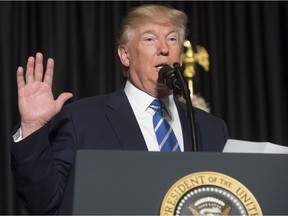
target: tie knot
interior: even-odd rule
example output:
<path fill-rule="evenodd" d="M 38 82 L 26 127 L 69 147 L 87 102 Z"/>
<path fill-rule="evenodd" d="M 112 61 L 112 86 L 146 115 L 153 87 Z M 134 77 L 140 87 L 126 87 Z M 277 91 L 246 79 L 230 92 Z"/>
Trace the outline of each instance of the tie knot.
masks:
<path fill-rule="evenodd" d="M 154 99 L 151 103 L 149 107 L 154 110 L 156 111 L 157 110 L 160 108 L 162 108 L 162 104 L 160 100 L 156 99 Z"/>

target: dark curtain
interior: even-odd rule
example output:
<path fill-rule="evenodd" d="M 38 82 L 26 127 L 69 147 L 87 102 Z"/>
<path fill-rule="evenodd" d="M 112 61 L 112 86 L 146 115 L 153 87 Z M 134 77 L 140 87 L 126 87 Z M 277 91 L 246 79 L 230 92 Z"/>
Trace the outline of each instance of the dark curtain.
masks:
<path fill-rule="evenodd" d="M 210 56 L 210 70 L 207 74 L 201 67 L 197 67 L 197 75 L 194 81 L 196 89 L 206 100 L 210 105 L 212 113 L 224 119 L 228 126 L 231 138 L 255 141 L 267 141 L 288 146 L 287 131 L 287 72 L 288 2 L 254 2 L 246 1 L 242 2 L 234 1 L 215 2 L 195 1 L 169 1 L 161 3 L 171 5 L 186 12 L 189 17 L 189 33 L 188 38 L 194 46 L 199 45 L 203 46 L 207 49 Z M 1 91 L 0 106 L 1 124 L 0 167 L 1 171 L 0 186 L 0 214 L 19 214 L 23 213 L 15 195 L 10 166 L 10 146 L 12 130 L 19 121 L 19 114 L 17 108 L 16 68 L 20 65 L 25 66 L 27 58 L 39 51 L 43 52 L 45 60 L 49 57 L 53 57 L 56 63 L 53 89 L 56 98 L 63 91 L 73 92 L 74 96 L 73 100 L 89 96 L 111 92 L 120 87 L 123 81 L 120 62 L 117 56 L 115 41 L 121 18 L 131 7 L 144 3 L 140 1 L 110 2 L 103 1 L 89 2 L 24 2 L 0 2 L 0 83 Z"/>

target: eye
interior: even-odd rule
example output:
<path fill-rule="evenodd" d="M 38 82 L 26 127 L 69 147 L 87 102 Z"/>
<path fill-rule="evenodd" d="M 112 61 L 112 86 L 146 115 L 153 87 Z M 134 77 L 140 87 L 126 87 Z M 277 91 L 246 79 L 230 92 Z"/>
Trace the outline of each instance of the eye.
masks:
<path fill-rule="evenodd" d="M 151 36 L 147 36 L 143 38 L 143 42 L 148 45 L 150 45 L 154 44 L 155 40 L 156 41 L 155 37 Z"/>
<path fill-rule="evenodd" d="M 174 33 L 169 34 L 167 38 L 168 43 L 172 44 L 176 44 L 179 40 L 179 37 L 177 33 L 173 32 Z"/>
<path fill-rule="evenodd" d="M 168 36 L 168 41 L 173 42 L 177 42 L 178 41 L 178 37 L 174 36 L 170 36 L 169 38 Z"/>
<path fill-rule="evenodd" d="M 147 37 L 149 38 L 144 38 L 144 41 L 149 41 L 147 42 L 153 41 L 155 40 L 151 37 Z"/>

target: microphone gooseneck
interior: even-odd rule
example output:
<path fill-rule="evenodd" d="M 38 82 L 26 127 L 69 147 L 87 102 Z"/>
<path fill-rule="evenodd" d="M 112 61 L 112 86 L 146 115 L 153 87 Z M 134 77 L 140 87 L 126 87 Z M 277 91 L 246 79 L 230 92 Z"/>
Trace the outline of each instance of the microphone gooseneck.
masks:
<path fill-rule="evenodd" d="M 173 63 L 173 67 L 167 66 L 162 67 L 159 72 L 159 78 L 162 83 L 166 84 L 168 88 L 172 89 L 176 94 L 182 93 L 183 97 L 186 101 L 187 111 L 187 116 L 189 120 L 190 130 L 191 140 L 190 140 L 193 152 L 197 152 L 198 151 L 198 147 L 197 142 L 195 125 L 194 110 L 193 108 L 189 90 L 186 82 L 183 75 L 183 70 L 178 62 Z"/>

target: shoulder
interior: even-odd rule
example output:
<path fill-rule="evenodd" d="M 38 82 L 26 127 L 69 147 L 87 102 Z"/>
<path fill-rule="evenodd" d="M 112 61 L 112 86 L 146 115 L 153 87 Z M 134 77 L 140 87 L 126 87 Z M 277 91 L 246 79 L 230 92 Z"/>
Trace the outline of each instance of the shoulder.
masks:
<path fill-rule="evenodd" d="M 113 108 L 113 107 L 125 102 L 128 101 L 123 89 L 120 89 L 116 91 L 108 94 L 99 95 L 83 98 L 65 105 L 64 109 L 71 111 L 79 111 L 92 110 L 96 111 L 100 109 L 109 109 Z"/>
<path fill-rule="evenodd" d="M 194 116 L 195 114 L 195 120 L 198 121 L 203 122 L 201 121 L 208 122 L 220 122 L 224 121 L 220 118 L 212 114 L 202 110 L 193 106 Z M 187 106 L 185 100 L 180 99 L 177 97 L 175 97 L 174 100 L 177 106 L 179 112 L 183 112 L 186 113 L 187 111 Z"/>
<path fill-rule="evenodd" d="M 195 120 L 202 130 L 209 131 L 209 133 L 223 134 L 226 140 L 228 138 L 229 134 L 227 126 L 224 120 L 212 114 L 197 108 L 194 108 L 195 114 Z"/>
<path fill-rule="evenodd" d="M 202 110 L 198 108 L 194 107 L 195 116 L 196 120 L 206 121 L 213 122 L 224 122 L 224 120 L 220 118 L 215 115 Z"/>

